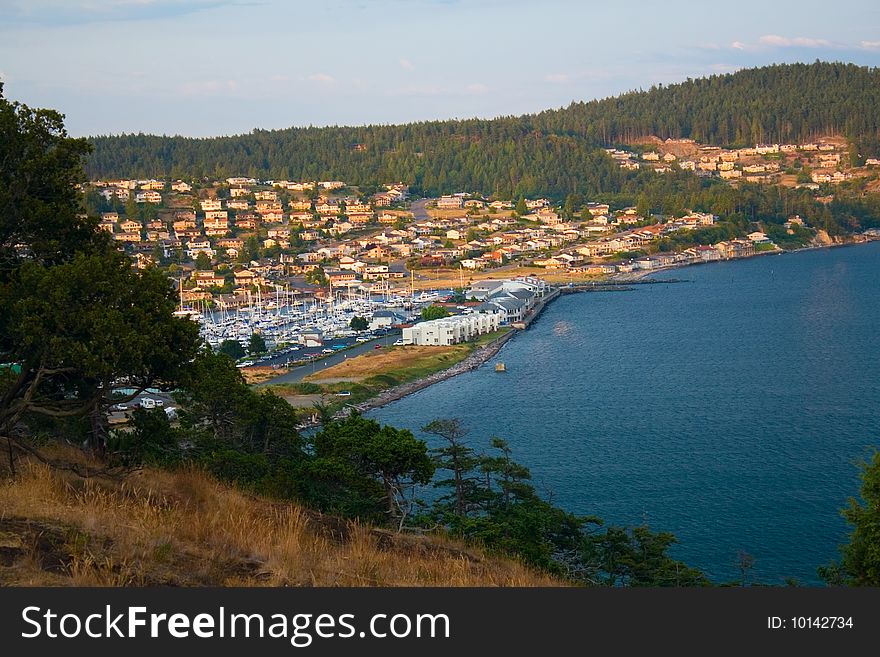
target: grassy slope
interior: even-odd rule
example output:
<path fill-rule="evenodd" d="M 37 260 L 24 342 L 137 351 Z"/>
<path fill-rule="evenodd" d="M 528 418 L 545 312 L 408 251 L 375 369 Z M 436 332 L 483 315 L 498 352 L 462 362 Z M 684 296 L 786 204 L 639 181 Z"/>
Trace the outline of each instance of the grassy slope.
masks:
<path fill-rule="evenodd" d="M 462 361 L 480 348 L 500 337 L 510 329 L 504 329 L 481 336 L 476 341 L 458 345 L 439 347 L 406 346 L 389 347 L 362 354 L 305 378 L 306 385 L 284 385 L 272 386 L 276 392 L 294 403 L 297 396 L 322 392 L 328 396 L 325 400 L 334 406 L 360 403 L 396 386 L 421 379 L 448 368 Z M 334 393 L 345 390 L 352 393 L 346 397 L 335 397 Z"/>
<path fill-rule="evenodd" d="M 51 471 L 43 465 L 29 464 L 15 480 L 0 480 L 0 585 L 59 585 L 388 586 L 544 586 L 562 583 L 513 561 L 491 557 L 443 537 L 399 535 L 312 512 L 294 504 L 274 502 L 251 496 L 195 470 L 176 472 L 145 470 L 118 481 L 83 480 Z"/>

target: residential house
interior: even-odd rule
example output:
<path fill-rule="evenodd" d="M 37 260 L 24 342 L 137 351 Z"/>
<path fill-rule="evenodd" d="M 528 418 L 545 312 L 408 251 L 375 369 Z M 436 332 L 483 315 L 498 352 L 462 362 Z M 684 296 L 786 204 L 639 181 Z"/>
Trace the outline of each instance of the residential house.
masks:
<path fill-rule="evenodd" d="M 149 190 L 147 191 L 140 191 L 136 193 L 135 198 L 136 203 L 145 203 L 160 204 L 162 201 L 162 197 L 160 193 L 156 191 Z"/>
<path fill-rule="evenodd" d="M 439 209 L 462 209 L 462 199 L 457 196 L 442 196 L 436 200 L 436 207 Z"/>

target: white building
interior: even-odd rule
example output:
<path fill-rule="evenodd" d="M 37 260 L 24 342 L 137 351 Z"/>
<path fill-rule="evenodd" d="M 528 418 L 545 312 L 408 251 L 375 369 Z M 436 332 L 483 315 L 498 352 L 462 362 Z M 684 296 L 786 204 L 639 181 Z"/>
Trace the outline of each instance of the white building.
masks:
<path fill-rule="evenodd" d="M 436 207 L 439 209 L 458 209 L 462 208 L 462 200 L 460 197 L 452 196 L 442 196 L 436 200 Z"/>
<path fill-rule="evenodd" d="M 435 346 L 444 346 L 458 344 L 487 333 L 498 330 L 500 323 L 499 316 L 481 313 L 453 316 L 419 323 L 411 327 L 404 327 L 402 333 L 404 345 Z"/>

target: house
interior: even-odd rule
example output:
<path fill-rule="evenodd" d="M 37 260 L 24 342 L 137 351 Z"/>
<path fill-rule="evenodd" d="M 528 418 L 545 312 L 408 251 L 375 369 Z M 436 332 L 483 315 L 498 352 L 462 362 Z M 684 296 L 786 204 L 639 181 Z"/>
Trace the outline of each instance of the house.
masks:
<path fill-rule="evenodd" d="M 650 151 L 642 154 L 642 159 L 646 161 L 659 161 L 660 157 L 659 153 L 654 151 Z"/>
<path fill-rule="evenodd" d="M 210 210 L 205 212 L 205 222 L 221 220 L 224 222 L 228 221 L 228 210 Z"/>
<path fill-rule="evenodd" d="M 120 224 L 120 228 L 123 232 L 130 233 L 135 232 L 139 234 L 142 228 L 142 226 L 140 222 L 132 220 L 127 220 Z"/>
<path fill-rule="evenodd" d="M 191 240 L 187 246 L 187 255 L 191 258 L 195 259 L 200 253 L 204 253 L 211 258 L 215 257 L 215 252 L 207 238 L 203 240 Z"/>
<path fill-rule="evenodd" d="M 393 309 L 376 310 L 370 319 L 369 330 L 374 330 L 396 326 L 407 323 L 410 318 L 401 310 Z"/>
<path fill-rule="evenodd" d="M 190 278 L 200 287 L 222 287 L 225 283 L 225 278 L 221 273 L 210 270 L 206 271 L 193 271 Z"/>
<path fill-rule="evenodd" d="M 136 203 L 145 203 L 160 204 L 162 201 L 162 197 L 160 193 L 156 191 L 149 190 L 149 191 L 136 192 L 135 199 Z"/>
<path fill-rule="evenodd" d="M 770 239 L 764 233 L 759 231 L 751 232 L 747 237 L 752 243 L 756 245 L 763 244 L 767 244 L 771 243 Z"/>
<path fill-rule="evenodd" d="M 180 192 L 182 193 L 186 192 L 190 192 L 192 189 L 191 185 L 190 185 L 185 182 L 179 180 L 171 184 L 172 191 Z"/>
<path fill-rule="evenodd" d="M 554 226 L 562 224 L 564 222 L 557 213 L 548 208 L 540 208 L 536 214 L 535 218 L 539 221 L 549 226 Z"/>
<path fill-rule="evenodd" d="M 200 201 L 201 210 L 206 211 L 221 210 L 223 206 L 222 200 L 216 199 L 208 199 Z"/>
<path fill-rule="evenodd" d="M 325 275 L 332 286 L 350 286 L 359 284 L 359 281 L 355 272 L 350 270 L 334 269 L 325 269 Z"/>
<path fill-rule="evenodd" d="M 145 181 L 139 181 L 139 188 L 143 190 L 150 190 L 159 191 L 164 190 L 166 183 L 152 179 Z"/>
<path fill-rule="evenodd" d="M 363 276 L 364 280 L 374 280 L 387 278 L 389 273 L 389 266 L 384 264 L 368 264 L 363 269 Z"/>
<path fill-rule="evenodd" d="M 363 226 L 371 223 L 373 217 L 371 213 L 348 213 L 348 222 L 354 226 Z"/>
<path fill-rule="evenodd" d="M 588 202 L 585 207 L 592 216 L 608 215 L 610 211 L 610 205 L 603 203 Z"/>
<path fill-rule="evenodd" d="M 236 286 L 244 286 L 256 284 L 258 283 L 258 276 L 253 272 L 247 269 L 242 269 L 233 273 Z"/>
<path fill-rule="evenodd" d="M 436 207 L 439 209 L 462 209 L 462 198 L 455 196 L 442 196 L 436 200 Z"/>
<path fill-rule="evenodd" d="M 231 177 L 226 179 L 227 184 L 231 186 L 238 186 L 255 185 L 257 181 L 253 178 L 241 177 Z"/>

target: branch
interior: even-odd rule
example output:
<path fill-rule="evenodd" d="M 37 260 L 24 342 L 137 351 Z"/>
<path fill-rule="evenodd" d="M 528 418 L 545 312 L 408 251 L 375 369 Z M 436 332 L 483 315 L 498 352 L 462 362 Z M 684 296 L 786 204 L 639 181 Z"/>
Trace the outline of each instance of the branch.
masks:
<path fill-rule="evenodd" d="M 10 436 L 4 436 L 7 442 L 16 448 L 28 454 L 40 462 L 56 470 L 68 471 L 82 478 L 102 477 L 110 479 L 118 479 L 124 474 L 135 469 L 120 467 L 92 468 L 88 466 L 49 458 L 40 453 L 39 451 L 17 438 Z"/>

